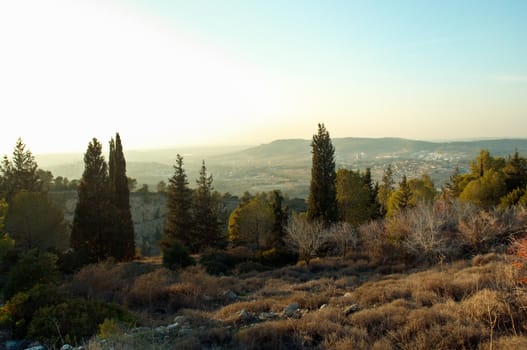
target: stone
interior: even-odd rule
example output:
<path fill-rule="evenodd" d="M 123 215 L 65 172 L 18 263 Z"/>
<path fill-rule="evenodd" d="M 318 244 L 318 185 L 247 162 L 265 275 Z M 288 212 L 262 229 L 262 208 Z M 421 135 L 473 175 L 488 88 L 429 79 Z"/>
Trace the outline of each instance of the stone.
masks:
<path fill-rule="evenodd" d="M 166 327 L 166 331 L 167 330 L 169 334 L 175 334 L 178 330 L 180 328 L 180 324 L 176 322 L 176 323 L 171 324 Z"/>
<path fill-rule="evenodd" d="M 285 317 L 292 317 L 297 310 L 298 310 L 299 306 L 297 303 L 292 303 L 285 308 L 283 312 Z"/>
<path fill-rule="evenodd" d="M 24 349 L 25 350 L 47 350 L 47 347 L 46 347 L 42 345 L 34 345 L 36 346 L 32 346 Z"/>
<path fill-rule="evenodd" d="M 263 321 L 275 319 L 279 317 L 279 316 L 277 313 L 273 312 L 262 312 L 258 317 L 259 319 Z"/>
<path fill-rule="evenodd" d="M 155 333 L 160 334 L 158 335 L 163 335 L 168 332 L 167 331 L 166 327 L 162 326 L 159 326 L 154 329 Z"/>
<path fill-rule="evenodd" d="M 59 349 L 62 350 L 72 350 L 75 348 L 71 345 L 69 344 L 65 344 Z"/>
<path fill-rule="evenodd" d="M 239 312 L 239 316 L 240 320 L 245 321 L 251 320 L 252 318 L 252 316 L 247 310 L 243 309 Z"/>
<path fill-rule="evenodd" d="M 232 290 L 228 290 L 223 293 L 223 296 L 227 298 L 228 300 L 233 301 L 238 299 L 238 295 L 234 292 Z"/>
<path fill-rule="evenodd" d="M 175 322 L 173 323 L 176 323 L 183 324 L 186 320 L 185 316 L 179 315 L 180 316 L 176 316 L 173 321 Z"/>
<path fill-rule="evenodd" d="M 150 332 L 151 330 L 150 328 L 146 327 L 135 327 L 137 328 L 133 328 L 130 332 L 131 333 L 143 333 Z"/>
<path fill-rule="evenodd" d="M 329 305 L 326 304 L 322 304 L 319 309 L 320 310 L 326 309 L 325 308 Z"/>
<path fill-rule="evenodd" d="M 343 296 L 345 298 L 350 297 L 353 295 L 349 292 L 346 292 Z"/>
<path fill-rule="evenodd" d="M 361 310 L 361 307 L 357 304 L 353 304 L 348 306 L 344 309 L 344 314 L 347 316 L 351 314 Z"/>

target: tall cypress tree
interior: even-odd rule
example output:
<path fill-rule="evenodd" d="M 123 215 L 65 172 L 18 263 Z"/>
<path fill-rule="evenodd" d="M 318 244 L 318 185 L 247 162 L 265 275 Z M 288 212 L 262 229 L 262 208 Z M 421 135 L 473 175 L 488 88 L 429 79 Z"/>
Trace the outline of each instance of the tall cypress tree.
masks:
<path fill-rule="evenodd" d="M 218 247 L 222 245 L 223 238 L 221 232 L 218 211 L 218 202 L 214 195 L 212 183 L 213 179 L 212 175 L 208 175 L 204 160 L 197 181 L 197 187 L 193 193 L 192 214 L 193 212 L 193 224 L 192 235 L 190 239 L 191 242 L 189 247 L 192 252 L 197 252 L 206 247 Z"/>
<path fill-rule="evenodd" d="M 191 209 L 192 203 L 192 192 L 188 186 L 188 182 L 186 173 L 183 167 L 183 157 L 177 154 L 176 163 L 174 166 L 175 173 L 169 180 L 167 199 L 167 206 L 168 210 L 164 230 L 164 237 L 161 242 L 161 247 L 164 253 L 171 248 L 175 241 L 188 247 L 191 243 L 192 217 Z"/>
<path fill-rule="evenodd" d="M 128 183 L 128 179 L 126 175 L 126 162 L 124 157 L 120 135 L 116 132 L 116 137 L 110 141 L 109 166 L 109 183 L 112 196 L 112 200 L 118 212 L 118 230 L 115 235 L 115 242 L 112 248 L 112 254 L 118 261 L 128 261 L 133 259 L 135 255 L 135 249 L 134 230 L 130 207 L 130 193 Z"/>
<path fill-rule="evenodd" d="M 312 147 L 312 164 L 310 190 L 308 201 L 308 210 L 307 215 L 310 220 L 320 220 L 326 225 L 338 221 L 338 209 L 336 197 L 336 181 L 335 158 L 334 154 L 335 150 L 332 144 L 329 133 L 323 124 L 318 124 L 318 133 L 313 136 Z"/>
<path fill-rule="evenodd" d="M 85 168 L 78 189 L 78 201 L 75 210 L 71 235 L 70 244 L 78 256 L 80 263 L 89 263 L 104 260 L 112 255 L 113 238 L 117 229 L 116 221 L 117 211 L 113 204 L 109 188 L 108 168 L 102 153 L 102 144 L 94 137 L 89 144 L 84 157 Z"/>

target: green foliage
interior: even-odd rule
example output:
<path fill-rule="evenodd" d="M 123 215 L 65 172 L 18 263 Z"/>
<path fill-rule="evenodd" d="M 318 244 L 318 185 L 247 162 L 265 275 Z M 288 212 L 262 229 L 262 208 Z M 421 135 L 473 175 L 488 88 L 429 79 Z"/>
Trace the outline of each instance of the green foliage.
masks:
<path fill-rule="evenodd" d="M 231 270 L 237 264 L 238 260 L 230 255 L 223 251 L 214 251 L 207 254 L 203 255 L 199 261 L 200 265 L 204 266 L 207 272 L 212 275 L 224 275 L 229 274 Z"/>
<path fill-rule="evenodd" d="M 503 170 L 505 177 L 505 181 L 508 194 L 509 193 L 517 189 L 524 189 L 527 185 L 527 159 L 520 157 L 518 152 L 516 149 L 512 157 L 510 155 Z"/>
<path fill-rule="evenodd" d="M 22 253 L 17 263 L 9 270 L 6 281 L 2 291 L 5 299 L 9 299 L 18 292 L 26 291 L 30 289 L 35 285 L 41 283 L 41 284 L 56 283 L 59 277 L 57 267 L 57 256 L 51 253 L 43 252 L 34 249 L 29 251 Z"/>
<path fill-rule="evenodd" d="M 522 199 L 523 196 L 524 198 L 526 193 L 525 189 L 520 188 L 516 188 L 510 192 L 506 195 L 500 198 L 500 201 L 499 208 L 504 209 L 519 204 Z"/>
<path fill-rule="evenodd" d="M 26 146 L 19 137 L 17 141 L 13 152 L 12 159 L 9 159 L 6 155 L 0 167 L 0 197 L 5 197 L 9 203 L 15 193 L 22 191 L 39 192 L 43 190 L 43 180 L 39 177 L 38 166 L 30 150 L 26 150 Z"/>
<path fill-rule="evenodd" d="M 336 177 L 337 200 L 341 219 L 353 225 L 359 225 L 373 218 L 377 215 L 378 209 L 375 192 L 371 182 L 371 176 L 369 169 L 363 174 L 358 171 L 343 169 L 338 169 Z"/>
<path fill-rule="evenodd" d="M 59 304 L 43 307 L 36 311 L 28 328 L 28 337 L 41 341 L 50 346 L 55 347 L 65 343 L 78 344 L 98 331 L 100 325 L 107 319 L 112 319 L 120 321 L 126 324 L 131 325 L 135 323 L 134 318 L 117 305 L 112 304 L 108 304 L 94 300 L 88 300 L 80 299 L 69 299 Z"/>
<path fill-rule="evenodd" d="M 165 248 L 163 252 L 163 265 L 170 269 L 175 269 L 188 266 L 195 264 L 195 260 L 190 256 L 188 248 L 176 240 L 174 240 L 170 246 Z"/>
<path fill-rule="evenodd" d="M 416 205 L 420 203 L 432 203 L 434 200 L 437 194 L 434 184 L 432 180 L 428 174 L 423 174 L 420 178 L 416 178 L 408 180 L 408 185 L 410 189 L 412 196 L 411 200 L 413 205 Z"/>
<path fill-rule="evenodd" d="M 504 168 L 505 164 L 505 160 L 503 158 L 499 157 L 496 158 L 491 156 L 489 150 L 481 150 L 479 156 L 475 160 L 471 162 L 471 175 L 475 177 L 483 177 L 487 172 L 491 170 L 496 171 L 500 171 Z"/>
<path fill-rule="evenodd" d="M 318 133 L 314 136 L 311 144 L 312 148 L 312 163 L 310 189 L 308 200 L 308 210 L 307 215 L 310 220 L 321 220 L 326 225 L 336 222 L 338 219 L 338 208 L 336 196 L 336 187 L 335 150 L 332 144 L 329 133 L 323 124 L 318 124 Z"/>
<path fill-rule="evenodd" d="M 0 308 L 0 327 L 11 330 L 14 336 L 21 338 L 26 337 L 27 329 L 35 312 L 40 308 L 60 303 L 65 300 L 65 296 L 60 292 L 56 286 L 48 284 L 37 284 L 27 291 L 15 294 L 5 305 Z"/>
<path fill-rule="evenodd" d="M 114 246 L 122 243 L 115 237 L 119 227 L 118 219 L 119 217 L 117 208 L 112 202 L 112 198 L 109 188 L 109 182 L 107 165 L 102 154 L 102 146 L 95 137 L 89 144 L 84 157 L 85 168 L 80 183 L 78 191 L 78 201 L 75 210 L 70 242 L 71 246 L 77 255 L 79 260 L 85 263 L 91 263 L 104 260 L 112 256 Z"/>
<path fill-rule="evenodd" d="M 218 198 L 213 191 L 212 183 L 213 179 L 212 175 L 208 175 L 204 160 L 203 161 L 199 177 L 196 182 L 198 186 L 193 193 L 192 204 L 193 225 L 191 237 L 189 239 L 191 252 L 197 252 L 209 247 L 219 247 L 224 246 L 224 238 L 220 227 L 219 214 L 219 203 Z"/>
<path fill-rule="evenodd" d="M 112 251 L 111 255 L 119 261 L 128 261 L 133 259 L 135 255 L 135 238 L 130 206 L 130 196 L 129 183 L 126 174 L 126 163 L 119 133 L 116 133 L 115 142 L 112 138 L 110 142 L 109 165 L 109 184 L 112 197 L 112 201 L 116 208 L 118 217 L 116 218 L 117 224 L 114 240 L 115 242 L 112 246 Z"/>
<path fill-rule="evenodd" d="M 68 236 L 66 224 L 62 210 L 56 206 L 46 193 L 40 192 L 28 192 L 22 191 L 13 195 L 5 221 L 5 229 L 16 242 L 16 247 L 23 250 L 27 250 L 35 248 L 42 250 L 55 249 L 59 251 L 65 250 L 68 246 Z"/>
<path fill-rule="evenodd" d="M 118 321 L 114 319 L 105 319 L 104 322 L 99 325 L 99 330 L 98 337 L 102 339 L 108 339 L 114 337 L 119 336 L 123 334 L 123 331 Z"/>
<path fill-rule="evenodd" d="M 265 266 L 275 267 L 275 268 L 284 266 L 296 263 L 299 257 L 297 253 L 288 249 L 285 247 L 273 247 L 273 248 L 263 251 L 259 254 L 255 254 L 255 260 Z"/>
<path fill-rule="evenodd" d="M 173 176 L 169 180 L 167 204 L 168 211 L 164 229 L 164 236 L 161 242 L 161 246 L 164 255 L 166 249 L 170 248 L 175 240 L 179 241 L 183 245 L 188 246 L 191 238 L 190 235 L 193 225 L 191 212 L 192 200 L 192 192 L 188 186 L 187 176 L 183 167 L 183 157 L 178 154 L 174 168 L 175 172 Z"/>
<path fill-rule="evenodd" d="M 393 192 L 389 199 L 388 206 L 388 211 L 387 215 L 392 216 L 401 211 L 405 209 L 416 205 L 412 197 L 412 191 L 407 180 L 406 175 L 404 175 L 401 181 L 397 190 Z"/>
<path fill-rule="evenodd" d="M 381 216 L 385 216 L 388 211 L 389 201 L 392 194 L 394 190 L 394 185 L 395 183 L 393 177 L 393 171 L 391 165 L 392 164 L 388 164 L 384 170 L 381 183 L 378 189 L 377 194 L 377 201 L 379 204 L 379 211 Z"/>
<path fill-rule="evenodd" d="M 275 237 L 272 235 L 275 224 L 275 217 L 272 206 L 266 194 L 262 193 L 250 198 L 243 199 L 238 206 L 231 214 L 229 218 L 228 231 L 228 236 L 230 241 L 238 245 L 243 245 L 255 250 L 270 247 Z"/>
<path fill-rule="evenodd" d="M 503 173 L 502 173 L 492 169 L 486 171 L 483 176 L 469 182 L 461 194 L 459 198 L 462 202 L 468 202 L 484 208 L 489 208 L 500 203 L 500 198 L 506 195 L 506 186 Z"/>

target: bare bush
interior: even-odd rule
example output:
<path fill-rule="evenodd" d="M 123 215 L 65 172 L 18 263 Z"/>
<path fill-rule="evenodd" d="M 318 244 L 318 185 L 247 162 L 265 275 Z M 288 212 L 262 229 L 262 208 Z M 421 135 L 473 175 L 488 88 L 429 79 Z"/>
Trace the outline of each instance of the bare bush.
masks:
<path fill-rule="evenodd" d="M 287 235 L 286 239 L 290 246 L 298 252 L 301 259 L 302 259 L 308 264 L 311 259 L 316 256 L 323 245 L 328 242 L 329 239 L 327 231 L 321 221 L 309 221 L 304 217 L 300 215 L 293 215 L 293 217 L 290 221 L 287 227 Z"/>
<path fill-rule="evenodd" d="M 329 228 L 327 232 L 328 240 L 332 241 L 335 245 L 337 252 L 335 252 L 345 258 L 351 249 L 356 249 L 358 244 L 358 233 L 356 229 L 350 224 L 345 222 L 340 222 L 333 225 Z"/>
<path fill-rule="evenodd" d="M 406 217 L 402 220 L 407 226 L 408 233 L 403 240 L 403 245 L 409 254 L 418 260 L 424 260 L 430 262 L 441 261 L 446 257 L 457 256 L 456 247 L 453 243 L 451 232 L 445 231 L 445 228 L 451 227 L 451 222 L 450 213 L 435 205 L 422 203 L 411 210 L 403 212 L 399 215 Z"/>

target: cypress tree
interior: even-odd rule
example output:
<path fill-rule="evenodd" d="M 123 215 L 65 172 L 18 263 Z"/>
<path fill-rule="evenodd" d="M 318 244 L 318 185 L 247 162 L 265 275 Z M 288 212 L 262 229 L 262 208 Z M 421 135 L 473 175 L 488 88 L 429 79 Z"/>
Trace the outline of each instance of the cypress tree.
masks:
<path fill-rule="evenodd" d="M 89 144 L 84 157 L 85 168 L 78 189 L 78 201 L 75 209 L 71 235 L 70 244 L 79 258 L 79 263 L 90 263 L 105 260 L 112 255 L 113 238 L 117 229 L 116 221 L 117 211 L 112 202 L 109 187 L 108 168 L 103 156 L 101 143 L 94 137 Z"/>
<path fill-rule="evenodd" d="M 197 252 L 206 247 L 218 247 L 222 245 L 222 238 L 218 215 L 218 201 L 214 196 L 212 183 L 213 179 L 212 175 L 208 176 L 204 160 L 197 181 L 197 187 L 193 194 L 192 213 L 193 211 L 193 226 L 191 238 L 189 239 L 191 242 L 189 246 L 191 252 Z"/>
<path fill-rule="evenodd" d="M 379 205 L 380 216 L 385 216 L 388 211 L 388 203 L 391 196 L 394 190 L 394 186 L 393 173 L 392 169 L 391 164 L 388 164 L 384 171 L 382 179 L 381 184 L 378 189 L 377 194 L 377 198 Z"/>
<path fill-rule="evenodd" d="M 271 205 L 273 212 L 273 223 L 271 243 L 274 247 L 282 247 L 286 245 L 284 239 L 286 235 L 286 228 L 288 217 L 288 212 L 289 210 L 287 206 L 283 206 L 283 202 L 284 198 L 279 190 L 274 190 L 271 195 Z"/>
<path fill-rule="evenodd" d="M 313 136 L 312 147 L 312 164 L 310 190 L 308 201 L 308 210 L 307 215 L 310 220 L 320 220 L 327 225 L 336 222 L 338 218 L 338 210 L 336 196 L 336 178 L 334 148 L 331 141 L 329 133 L 323 124 L 318 124 L 318 133 Z"/>
<path fill-rule="evenodd" d="M 130 207 L 130 193 L 128 183 L 128 179 L 126 175 L 126 163 L 119 133 L 116 133 L 116 137 L 110 141 L 109 166 L 109 183 L 112 196 L 112 200 L 118 212 L 118 230 L 115 235 L 115 241 L 112 254 L 118 261 L 128 261 L 133 259 L 135 255 L 135 249 L 134 230 Z"/>
<path fill-rule="evenodd" d="M 175 174 L 169 180 L 167 199 L 167 215 L 164 230 L 164 237 L 161 242 L 161 247 L 164 253 L 171 248 L 175 241 L 188 247 L 191 243 L 192 217 L 191 213 L 192 199 L 192 192 L 188 186 L 187 176 L 183 166 L 183 158 L 177 153 L 176 165 L 174 165 Z"/>

